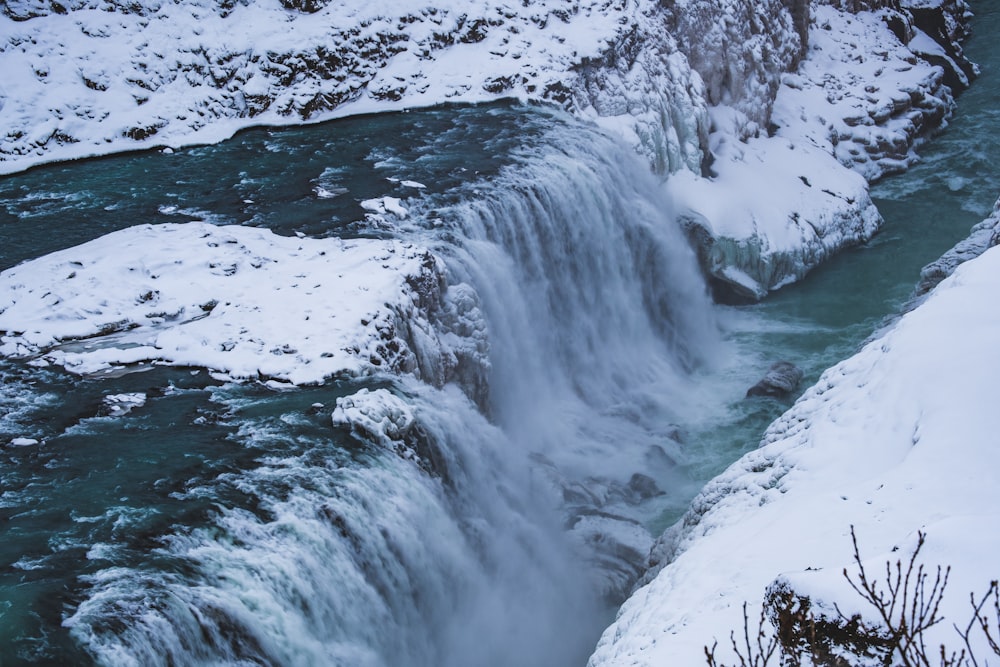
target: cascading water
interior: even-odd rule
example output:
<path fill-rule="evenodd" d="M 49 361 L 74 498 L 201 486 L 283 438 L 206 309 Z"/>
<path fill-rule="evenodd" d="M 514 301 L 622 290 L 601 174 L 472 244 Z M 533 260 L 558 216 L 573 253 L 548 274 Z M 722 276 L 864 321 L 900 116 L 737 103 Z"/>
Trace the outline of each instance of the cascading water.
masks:
<path fill-rule="evenodd" d="M 423 210 L 432 228 L 430 244 L 448 259 L 455 280 L 474 284 L 490 322 L 492 414 L 519 450 L 530 452 L 564 496 L 570 523 L 602 521 L 590 539 L 605 540 L 620 553 L 602 573 L 602 589 L 612 597 L 625 594 L 645 557 L 642 552 L 627 554 L 613 536 L 618 531 L 634 532 L 636 520 L 646 521 L 669 506 L 682 507 L 689 482 L 675 468 L 685 455 L 678 443 L 678 421 L 697 412 L 692 397 L 691 368 L 702 365 L 718 350 L 717 331 L 704 284 L 691 249 L 673 220 L 670 204 L 648 169 L 614 139 L 555 117 L 545 141 L 516 151 L 518 160 L 485 183 L 474 183 L 462 189 L 459 203 Z M 431 197 L 426 206 L 434 207 L 440 202 Z"/>
<path fill-rule="evenodd" d="M 711 310 L 694 258 L 652 176 L 633 154 L 600 132 L 558 114 L 505 106 L 416 113 L 408 128 L 427 126 L 405 152 L 391 145 L 373 147 L 366 157 L 377 173 L 434 182 L 427 196 L 408 200 L 409 218 L 328 225 L 341 232 L 402 236 L 430 246 L 446 261 L 454 291 L 471 284 L 485 314 L 491 348 L 489 397 L 481 407 L 473 387 L 436 389 L 405 376 L 332 383 L 285 393 L 247 385 L 221 384 L 171 369 L 83 382 L 73 395 L 61 373 L 16 366 L 10 371 L 26 378 L 19 429 L 67 406 L 83 417 L 46 425 L 44 448 L 4 451 L 4 505 L 14 531 L 27 529 L 24 506 L 45 500 L 49 526 L 24 539 L 16 567 L 41 596 L 61 582 L 63 589 L 44 613 L 18 615 L 4 640 L 17 651 L 5 664 L 93 660 L 111 665 L 582 665 L 611 608 L 637 574 L 651 537 L 642 522 L 691 495 L 670 487 L 680 453 L 675 425 L 685 403 L 688 371 L 707 357 L 714 337 Z M 210 210 L 221 220 L 282 226 L 280 213 L 263 212 L 250 160 L 232 186 L 246 205 L 228 212 L 218 200 L 208 205 L 174 175 L 139 187 L 182 200 L 185 210 Z M 320 159 L 303 143 L 311 188 L 322 202 L 345 185 L 332 156 Z M 150 398 L 136 417 L 88 416 L 101 395 L 140 388 Z M 2 582 L 9 609 L 31 609 L 10 577 Z M 476 152 L 482 173 L 470 179 L 458 163 Z M 97 210 L 117 210 L 90 190 Z M 182 207 L 158 203 L 159 215 L 172 215 Z M 268 137 L 268 149 L 281 156 L 282 140 Z M 63 390 L 75 403 L 48 402 Z M 464 136 L 467 148 L 445 147 Z M 73 494 L 89 498 L 73 507 Z"/>
<path fill-rule="evenodd" d="M 176 492 L 180 500 L 209 499 L 215 507 L 194 527 L 170 532 L 138 566 L 102 569 L 87 578 L 92 587 L 68 623 L 72 633 L 104 664 L 446 665 L 569 664 L 586 658 L 583 646 L 568 656 L 550 642 L 549 635 L 572 636 L 581 622 L 594 627 L 592 596 L 581 586 L 572 553 L 551 536 L 558 529 L 530 507 L 542 498 L 524 496 L 524 474 L 504 451 L 504 436 L 479 415 L 457 390 L 436 391 L 403 383 L 395 391 L 413 390 L 404 399 L 440 460 L 430 475 L 388 450 L 362 442 L 352 448 L 322 432 L 314 420 L 251 389 L 232 391 L 224 400 L 236 416 L 234 439 L 258 453 L 252 468 L 233 470 Z"/>

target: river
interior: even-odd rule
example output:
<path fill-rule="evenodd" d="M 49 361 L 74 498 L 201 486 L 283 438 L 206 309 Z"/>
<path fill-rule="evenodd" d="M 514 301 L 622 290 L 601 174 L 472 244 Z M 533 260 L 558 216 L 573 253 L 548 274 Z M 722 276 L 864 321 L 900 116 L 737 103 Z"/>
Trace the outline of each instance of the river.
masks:
<path fill-rule="evenodd" d="M 0 269 L 135 224 L 194 220 L 264 226 L 286 235 L 403 237 L 430 247 L 446 261 L 450 281 L 474 286 L 489 324 L 492 366 L 487 416 L 461 391 L 389 376 L 277 392 L 263 386 L 222 382 L 197 369 L 159 367 L 147 372 L 89 380 L 11 360 L 0 363 L 0 441 L 31 437 L 41 444 L 0 449 L 0 644 L 3 666 L 34 664 L 522 665 L 582 665 L 631 574 L 630 532 L 655 533 L 675 519 L 704 482 L 749 448 L 788 401 L 742 398 L 746 389 L 778 357 L 804 368 L 807 382 L 852 351 L 907 299 L 920 267 L 940 254 L 988 212 L 997 193 L 990 166 L 998 160 L 995 61 L 985 39 L 973 37 L 967 51 L 984 69 L 946 132 L 920 150 L 922 163 L 874 188 L 887 226 L 870 244 L 846 253 L 756 306 L 713 307 L 656 180 L 617 141 L 558 113 L 510 104 L 454 107 L 356 118 L 302 128 L 250 130 L 222 144 L 165 153 L 132 154 L 44 167 L 0 179 Z M 363 390 L 390 392 L 413 409 L 436 463 L 430 471 L 330 424 L 334 404 Z M 387 195 L 403 198 L 411 216 L 390 226 L 368 216 L 359 202 Z M 142 393 L 147 401 L 124 416 L 108 412 L 105 396 Z M 976 32 L 991 35 L 1000 11 L 980 1 Z"/>

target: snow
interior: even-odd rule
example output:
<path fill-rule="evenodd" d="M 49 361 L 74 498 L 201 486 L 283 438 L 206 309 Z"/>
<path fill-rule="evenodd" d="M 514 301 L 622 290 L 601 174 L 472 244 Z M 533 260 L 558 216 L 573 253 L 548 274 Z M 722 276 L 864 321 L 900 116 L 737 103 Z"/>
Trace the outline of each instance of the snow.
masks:
<path fill-rule="evenodd" d="M 396 218 L 403 219 L 408 216 L 408 210 L 400 204 L 400 199 L 389 196 L 385 196 L 380 198 L 364 200 L 360 202 L 361 207 L 373 213 L 379 214 L 392 213 Z"/>
<path fill-rule="evenodd" d="M 104 405 L 109 416 L 117 417 L 127 414 L 136 408 L 141 407 L 147 402 L 147 394 L 138 392 L 130 393 L 114 394 L 105 396 L 103 400 Z"/>
<path fill-rule="evenodd" d="M 781 0 L 676 2 L 584 0 L 485 0 L 473 4 L 451 0 L 424 7 L 410 2 L 317 2 L 314 14 L 285 8 L 275 0 L 154 2 L 119 8 L 75 0 L 62 15 L 39 3 L 13 2 L 0 15 L 0 62 L 6 74 L 0 89 L 0 102 L 9 131 L 0 140 L 0 173 L 18 171 L 39 163 L 131 149 L 220 141 L 244 127 L 320 121 L 343 116 L 458 102 L 473 103 L 508 97 L 555 104 L 619 134 L 660 172 L 682 174 L 671 187 L 709 240 L 704 249 L 713 276 L 742 297 L 754 299 L 799 278 L 838 249 L 867 240 L 880 222 L 862 183 L 841 172 L 828 154 L 869 179 L 906 168 L 915 158 L 911 149 L 920 133 L 942 122 L 953 105 L 940 69 L 916 58 L 914 50 L 939 58 L 942 48 L 917 29 L 908 49 L 886 26 L 889 10 L 852 14 L 817 3 L 804 52 L 804 27 Z M 397 201 L 367 202 L 375 214 L 407 215 Z M 341 192 L 318 185 L 316 195 L 330 199 Z M 706 165 L 718 175 L 699 180 Z M 729 206 L 711 210 L 723 198 Z"/>
<path fill-rule="evenodd" d="M 620 665 L 704 664 L 703 647 L 719 640 L 721 662 L 734 662 L 728 651 L 729 631 L 742 629 L 742 603 L 748 601 L 751 621 L 757 619 L 765 588 L 779 577 L 791 582 L 798 593 L 815 596 L 820 607 L 862 611 L 863 606 L 842 577 L 843 567 L 853 572 L 850 529 L 854 525 L 866 568 L 877 571 L 914 548 L 918 531 L 928 534 L 921 561 L 929 567 L 951 566 L 951 576 L 942 609 L 947 621 L 934 628 L 929 642 L 960 643 L 951 623 L 965 624 L 970 617 L 969 593 L 982 594 L 999 573 L 995 555 L 1000 547 L 1000 489 L 994 482 L 1000 454 L 991 418 L 996 403 L 990 390 L 1000 373 L 996 342 L 1000 326 L 1000 311 L 991 307 L 1000 275 L 1000 249 L 994 248 L 960 266 L 924 302 L 854 356 L 828 370 L 765 434 L 760 448 L 744 456 L 702 490 L 685 517 L 665 535 L 659 552 L 666 565 L 627 601 L 614 624 L 607 629 L 590 663 L 592 667 Z"/>
<path fill-rule="evenodd" d="M 942 47 L 916 27 L 913 38 L 905 46 L 888 27 L 882 14 L 871 12 L 849 14 L 824 5 L 813 7 L 814 26 L 810 31 L 810 52 L 798 71 L 785 76 L 785 84 L 776 99 L 772 121 L 778 128 L 778 134 L 798 144 L 807 143 L 820 147 L 872 180 L 904 169 L 917 159 L 911 148 L 920 131 L 936 124 L 950 112 L 953 102 L 950 91 L 942 86 L 943 70 L 918 59 L 916 53 L 943 53 Z"/>
<path fill-rule="evenodd" d="M 104 11 L 87 2 L 69 2 L 69 13 L 57 14 L 47 8 L 13 2 L 0 16 L 0 60 L 5 72 L 0 97 L 8 133 L 0 139 L 0 173 L 20 170 L 41 162 L 100 154 L 129 148 L 216 142 L 247 126 L 324 120 L 340 116 L 456 102 L 477 102 L 505 97 L 541 98 L 548 87 L 569 80 L 572 66 L 602 53 L 634 15 L 633 3 L 544 0 L 526 6 L 512 0 L 488 0 L 474 4 L 451 0 L 420 7 L 404 0 L 331 2 L 314 14 L 285 9 L 278 1 L 238 2 L 228 11 L 213 0 L 185 0 L 181 2 L 149 2 L 128 11 Z"/>
<path fill-rule="evenodd" d="M 397 318 L 420 320 L 414 289 L 406 281 L 438 271 L 424 249 L 397 241 L 284 238 L 264 229 L 193 222 L 182 224 L 143 225 L 116 232 L 77 247 L 47 255 L 0 273 L 0 353 L 6 356 L 36 358 L 37 362 L 59 364 L 76 373 L 91 374 L 139 364 L 160 363 L 206 367 L 228 378 L 270 379 L 297 384 L 320 382 L 332 376 L 368 374 L 379 369 L 413 370 L 412 351 L 402 339 Z"/>
<path fill-rule="evenodd" d="M 775 96 L 770 120 L 773 136 L 765 136 L 744 109 L 722 104 L 710 108 L 712 131 L 709 137 L 713 175 L 707 179 L 688 173 L 673 174 L 667 184 L 688 226 L 702 229 L 710 239 L 703 247 L 703 266 L 740 298 L 755 300 L 797 279 L 841 249 L 867 241 L 883 223 L 868 193 L 867 181 L 908 168 L 917 158 L 913 150 L 921 132 L 942 122 L 953 106 L 950 90 L 942 85 L 943 71 L 915 58 L 914 48 L 936 43 L 918 29 L 907 47 L 888 28 L 882 14 L 867 12 L 850 14 L 825 5 L 813 6 L 807 55 L 796 71 L 785 74 Z"/>

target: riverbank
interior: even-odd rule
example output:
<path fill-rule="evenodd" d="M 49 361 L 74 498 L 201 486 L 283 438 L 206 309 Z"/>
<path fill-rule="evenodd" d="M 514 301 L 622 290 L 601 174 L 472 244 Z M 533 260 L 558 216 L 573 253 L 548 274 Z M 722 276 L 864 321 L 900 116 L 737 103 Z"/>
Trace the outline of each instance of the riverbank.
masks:
<path fill-rule="evenodd" d="M 1000 279 L 1000 250 L 993 249 L 963 265 L 933 291 L 926 301 L 854 356 L 830 369 L 765 433 L 761 447 L 741 459 L 703 489 L 685 516 L 662 539 L 663 569 L 629 599 L 593 655 L 590 665 L 703 664 L 705 647 L 719 641 L 719 660 L 730 661 L 728 633 L 743 628 L 743 603 L 752 622 L 759 617 L 765 591 L 778 580 L 809 602 L 817 619 L 837 620 L 836 608 L 861 615 L 865 622 L 878 628 L 879 616 L 850 589 L 841 571 L 854 573 L 851 530 L 857 533 L 861 557 L 869 571 L 880 573 L 886 563 L 910 555 L 921 532 L 928 534 L 921 560 L 932 574 L 936 565 L 952 568 L 940 614 L 948 621 L 928 633 L 928 646 L 961 647 L 951 622 L 963 627 L 972 616 L 968 594 L 983 595 L 998 574 L 993 556 L 1000 547 L 1000 496 L 993 478 L 1000 461 L 995 441 L 991 387 L 1000 370 L 995 344 L 1000 318 L 988 305 Z M 990 654 L 981 636 L 973 641 L 981 656 Z"/>
<path fill-rule="evenodd" d="M 659 573 L 626 604 L 591 659 L 591 665 L 705 664 L 704 648 L 718 641 L 720 663 L 733 663 L 728 632 L 742 632 L 744 601 L 753 631 L 768 588 L 789 591 L 810 602 L 817 619 L 837 619 L 833 605 L 877 624 L 873 608 L 865 608 L 841 574 L 844 568 L 855 574 L 850 532 L 856 530 L 862 559 L 871 573 L 915 549 L 919 531 L 928 535 L 920 557 L 932 574 L 936 565 L 951 566 L 951 577 L 941 610 L 946 619 L 927 639 L 934 652 L 939 642 L 958 649 L 962 642 L 951 626 L 970 620 L 969 593 L 983 594 L 998 574 L 992 560 L 1000 517 L 989 472 L 996 466 L 990 403 L 992 381 L 1000 367 L 993 343 L 1000 325 L 988 305 L 1000 277 L 1000 257 L 994 249 L 958 268 L 917 307 L 854 355 L 826 371 L 796 404 L 769 427 L 761 444 L 704 487 L 686 515 L 660 540 Z M 929 160 L 905 176 L 887 180 L 877 188 L 888 219 L 887 236 L 842 258 L 761 308 L 772 316 L 785 311 L 815 324 L 838 328 L 862 301 L 870 302 L 869 328 L 879 324 L 878 303 L 892 311 L 903 307 L 918 280 L 921 261 L 902 240 L 908 233 L 929 237 L 942 253 L 960 220 L 976 220 L 995 197 L 987 170 L 969 171 L 969 162 L 989 166 L 998 146 L 987 129 L 996 117 L 987 92 L 980 101 L 975 86 L 970 93 L 970 116 L 961 116 L 943 137 L 928 148 Z M 937 279 L 956 263 L 947 258 L 970 258 L 993 242 L 996 211 L 965 241 L 923 273 Z M 881 260 L 911 267 L 910 285 L 891 286 Z M 976 27 L 988 36 L 998 20 L 995 8 L 981 7 Z M 985 92 L 997 68 L 985 44 L 976 54 L 982 61 Z M 796 304 L 812 282 L 831 295 Z M 812 356 L 830 356 L 831 349 L 815 348 Z M 973 641 L 984 658 L 980 636 Z M 953 214 L 939 206 L 946 199 Z M 771 597 L 771 613 L 779 608 Z"/>

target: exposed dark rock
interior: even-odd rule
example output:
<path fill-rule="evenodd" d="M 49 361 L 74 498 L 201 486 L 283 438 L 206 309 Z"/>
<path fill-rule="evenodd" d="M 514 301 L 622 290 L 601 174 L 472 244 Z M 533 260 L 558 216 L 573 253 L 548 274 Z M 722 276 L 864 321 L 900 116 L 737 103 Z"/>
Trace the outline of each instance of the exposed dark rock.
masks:
<path fill-rule="evenodd" d="M 800 39 L 800 48 L 798 56 L 798 61 L 804 56 L 808 48 L 808 34 L 810 18 L 809 4 L 809 0 L 783 0 L 783 3 L 791 15 L 794 28 Z"/>
<path fill-rule="evenodd" d="M 945 82 L 956 94 L 968 87 L 978 74 L 978 68 L 964 56 L 961 43 L 966 35 L 966 19 L 967 7 L 963 0 L 951 0 L 938 6 L 931 7 L 925 6 L 907 8 L 913 19 L 915 26 L 922 30 L 943 48 L 948 57 L 944 58 L 930 54 L 917 54 L 932 64 L 941 66 L 945 72 Z"/>
<path fill-rule="evenodd" d="M 650 476 L 639 473 L 635 473 L 631 477 L 627 486 L 628 490 L 632 493 L 636 501 L 645 500 L 657 496 L 664 495 L 664 491 L 660 489 L 655 480 Z"/>
<path fill-rule="evenodd" d="M 864 11 L 875 11 L 883 9 L 900 10 L 900 0 L 829 0 L 823 4 L 830 5 L 847 12 L 856 13 Z"/>
<path fill-rule="evenodd" d="M 482 87 L 487 92 L 497 94 L 510 90 L 514 85 L 514 77 L 510 76 L 498 76 L 487 80 Z"/>
<path fill-rule="evenodd" d="M 803 371 L 788 361 L 778 361 L 772 365 L 763 378 L 746 392 L 747 397 L 758 396 L 770 396 L 775 397 L 786 396 L 793 392 L 798 386 L 803 377 Z"/>
<path fill-rule="evenodd" d="M 286 8 L 300 11 L 306 13 L 315 13 L 327 5 L 330 0 L 281 0 L 281 4 Z"/>
<path fill-rule="evenodd" d="M 768 587 L 764 604 L 769 619 L 777 630 L 778 639 L 784 655 L 809 656 L 814 667 L 853 667 L 860 664 L 890 664 L 886 661 L 890 656 L 892 641 L 883 628 L 866 623 L 859 615 L 849 617 L 827 614 L 817 608 L 809 597 L 797 593 L 786 579 L 780 578 Z"/>
<path fill-rule="evenodd" d="M 136 141 L 142 141 L 156 134 L 163 125 L 152 125 L 140 127 L 133 127 L 124 132 L 124 136 Z"/>

